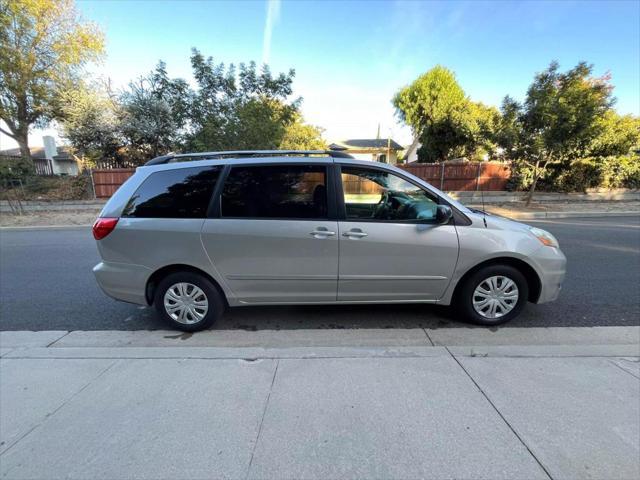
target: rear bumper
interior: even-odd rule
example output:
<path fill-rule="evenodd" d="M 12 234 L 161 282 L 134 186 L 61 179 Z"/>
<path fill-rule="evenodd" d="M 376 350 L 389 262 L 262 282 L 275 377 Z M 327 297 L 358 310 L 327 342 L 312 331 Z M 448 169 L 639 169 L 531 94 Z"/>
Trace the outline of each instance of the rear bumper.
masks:
<path fill-rule="evenodd" d="M 117 300 L 142 305 L 147 305 L 146 294 L 146 287 L 147 281 L 152 272 L 149 268 L 139 265 L 110 262 L 100 262 L 93 268 L 93 272 L 96 278 L 98 284 L 105 294 Z"/>
<path fill-rule="evenodd" d="M 542 247 L 533 257 L 537 265 L 540 276 L 541 284 L 541 290 L 540 295 L 536 303 L 540 304 L 550 302 L 557 299 L 561 291 L 566 272 L 566 258 L 562 252 L 558 248 Z"/>

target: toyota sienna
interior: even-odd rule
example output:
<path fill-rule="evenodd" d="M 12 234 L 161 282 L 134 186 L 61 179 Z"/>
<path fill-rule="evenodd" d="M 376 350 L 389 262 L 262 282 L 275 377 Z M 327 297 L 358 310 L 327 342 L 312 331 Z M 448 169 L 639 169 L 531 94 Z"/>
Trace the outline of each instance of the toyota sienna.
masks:
<path fill-rule="evenodd" d="M 155 307 L 160 317 L 177 329 L 194 332 L 211 326 L 228 307 L 285 304 L 427 303 L 453 306 L 458 318 L 482 325 L 497 325 L 518 316 L 527 302 L 542 303 L 557 299 L 565 274 L 565 258 L 552 234 L 543 230 L 466 207 L 424 181 L 394 166 L 354 159 L 341 151 L 247 151 L 168 155 L 151 160 L 124 183 L 105 205 L 92 229 L 102 261 L 93 270 L 103 292 L 117 300 Z"/>

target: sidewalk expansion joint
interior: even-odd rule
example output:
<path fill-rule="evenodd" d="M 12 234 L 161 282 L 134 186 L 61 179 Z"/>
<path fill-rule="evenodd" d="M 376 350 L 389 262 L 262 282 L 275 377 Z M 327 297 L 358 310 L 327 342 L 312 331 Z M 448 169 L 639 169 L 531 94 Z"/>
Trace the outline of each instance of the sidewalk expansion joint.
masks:
<path fill-rule="evenodd" d="M 637 379 L 640 379 L 640 377 L 636 375 L 632 372 L 624 368 L 616 362 L 610 359 L 607 359 L 608 361 L 621 370 L 632 376 Z M 635 363 L 638 363 L 638 361 L 635 361 Z"/>
<path fill-rule="evenodd" d="M 71 331 L 67 331 L 67 332 L 58 338 L 49 343 L 45 348 L 47 348 L 51 347 L 57 342 L 71 333 Z"/>
<path fill-rule="evenodd" d="M 433 341 L 429 335 L 426 329 L 426 328 L 423 327 L 422 329 L 425 334 L 431 345 L 431 346 L 435 346 L 435 345 Z"/>
<path fill-rule="evenodd" d="M 512 432 L 529 453 L 536 462 L 545 473 L 550 480 L 554 480 L 550 473 L 540 460 L 517 432 L 513 426 L 511 425 L 485 392 L 471 375 L 465 368 L 456 356 L 455 356 L 450 352 L 448 347 L 445 347 L 446 349 L 454 360 L 488 402 L 498 415 Z"/>
<path fill-rule="evenodd" d="M 255 451 L 257 447 L 262 430 L 264 421 L 269 403 L 270 397 L 272 392 L 276 377 L 280 361 L 281 360 L 277 359 L 270 387 L 265 402 L 258 430 L 255 441 L 252 448 L 250 460 L 247 469 L 245 480 L 249 477 L 254 457 Z"/>

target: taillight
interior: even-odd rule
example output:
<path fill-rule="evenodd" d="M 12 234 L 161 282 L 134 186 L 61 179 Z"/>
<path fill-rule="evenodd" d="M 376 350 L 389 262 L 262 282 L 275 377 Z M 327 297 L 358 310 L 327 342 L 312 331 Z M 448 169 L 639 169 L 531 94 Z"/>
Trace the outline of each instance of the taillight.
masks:
<path fill-rule="evenodd" d="M 98 218 L 94 224 L 92 230 L 93 235 L 96 240 L 100 240 L 104 238 L 111 233 L 114 229 L 119 219 L 117 218 Z"/>

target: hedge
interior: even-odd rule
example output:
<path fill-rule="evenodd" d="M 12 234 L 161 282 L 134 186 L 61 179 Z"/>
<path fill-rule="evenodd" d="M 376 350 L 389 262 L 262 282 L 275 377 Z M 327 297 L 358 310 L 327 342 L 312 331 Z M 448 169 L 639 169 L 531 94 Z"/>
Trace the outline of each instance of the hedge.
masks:
<path fill-rule="evenodd" d="M 630 188 L 635 189 L 640 188 L 640 155 L 634 153 L 633 155 L 602 157 L 594 157 L 575 159 L 569 165 L 563 164 L 555 164 L 549 165 L 544 174 L 539 180 L 536 189 L 542 191 L 583 192 L 591 188 Z M 512 175 L 507 187 L 510 190 L 526 190 L 530 187 L 533 177 L 533 168 L 521 162 L 513 162 Z"/>

